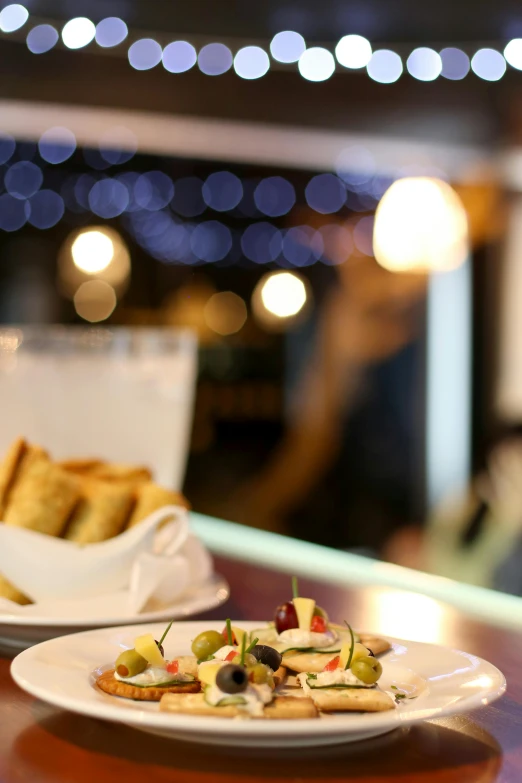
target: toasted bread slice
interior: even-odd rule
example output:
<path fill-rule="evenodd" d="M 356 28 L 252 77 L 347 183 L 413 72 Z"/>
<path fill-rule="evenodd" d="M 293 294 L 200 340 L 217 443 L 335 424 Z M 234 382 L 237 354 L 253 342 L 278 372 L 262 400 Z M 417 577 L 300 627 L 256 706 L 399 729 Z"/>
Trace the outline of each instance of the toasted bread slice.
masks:
<path fill-rule="evenodd" d="M 124 484 L 107 482 L 89 478 L 80 478 L 82 498 L 76 508 L 64 534 L 65 539 L 81 544 L 101 542 L 116 536 L 124 527 L 134 503 L 134 497 L 131 488 Z"/>
<path fill-rule="evenodd" d="M 347 711 L 370 712 L 376 712 L 396 709 L 393 700 L 384 692 L 377 688 L 357 688 L 333 689 L 322 689 L 310 690 L 309 696 L 313 701 L 316 707 L 323 712 L 343 712 Z"/>
<path fill-rule="evenodd" d="M 24 438 L 19 438 L 12 443 L 3 461 L 0 466 L 0 520 L 2 520 L 6 506 L 8 494 L 13 484 L 17 470 L 27 449 L 27 444 Z"/>
<path fill-rule="evenodd" d="M 99 676 L 96 681 L 97 686 L 103 691 L 111 695 L 134 700 L 149 701 L 160 701 L 165 694 L 197 694 L 200 690 L 200 684 L 197 680 L 177 685 L 173 685 L 166 687 L 139 687 L 117 680 L 114 676 L 114 669 L 111 669 Z"/>
<path fill-rule="evenodd" d="M 226 718 L 250 717 L 248 713 L 236 705 L 230 705 L 219 707 L 208 705 L 204 698 L 204 693 L 192 695 L 168 694 L 162 697 L 160 704 L 160 710 L 172 713 L 205 716 L 212 716 Z M 299 719 L 318 718 L 318 713 L 312 700 L 304 697 L 298 698 L 287 696 L 276 696 L 270 704 L 265 706 L 262 715 L 251 717 L 259 719 Z"/>

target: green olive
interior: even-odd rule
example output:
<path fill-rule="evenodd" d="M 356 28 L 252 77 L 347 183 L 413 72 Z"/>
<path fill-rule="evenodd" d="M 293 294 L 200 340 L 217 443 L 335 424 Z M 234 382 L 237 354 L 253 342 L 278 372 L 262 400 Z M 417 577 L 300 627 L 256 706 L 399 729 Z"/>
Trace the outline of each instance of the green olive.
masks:
<path fill-rule="evenodd" d="M 257 664 L 257 660 L 254 655 L 245 652 L 244 661 L 244 667 L 252 667 Z M 238 654 L 232 658 L 231 663 L 237 665 L 241 665 L 241 656 L 242 655 Z"/>
<path fill-rule="evenodd" d="M 268 683 L 271 678 L 272 671 L 265 664 L 257 663 L 248 669 L 249 677 L 253 683 L 258 684 L 263 684 Z"/>
<path fill-rule="evenodd" d="M 368 685 L 372 685 L 376 683 L 382 674 L 382 666 L 380 662 L 373 657 L 367 656 L 363 656 L 354 661 L 350 668 L 353 674 L 364 683 Z"/>
<path fill-rule="evenodd" d="M 200 633 L 193 641 L 191 647 L 192 652 L 198 660 L 204 659 L 211 655 L 215 654 L 220 648 L 224 646 L 225 642 L 224 638 L 219 632 L 210 630 Z"/>
<path fill-rule="evenodd" d="M 132 677 L 144 671 L 148 664 L 147 660 L 133 649 L 122 652 L 117 659 L 115 665 L 115 669 L 118 675 L 122 677 Z"/>

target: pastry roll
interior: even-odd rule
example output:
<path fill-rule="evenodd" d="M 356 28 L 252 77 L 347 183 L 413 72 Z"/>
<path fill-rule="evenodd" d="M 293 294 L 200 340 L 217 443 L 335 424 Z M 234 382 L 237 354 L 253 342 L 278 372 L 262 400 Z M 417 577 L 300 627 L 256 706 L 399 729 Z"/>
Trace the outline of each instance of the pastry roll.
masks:
<path fill-rule="evenodd" d="M 14 482 L 16 472 L 27 449 L 27 442 L 22 438 L 18 438 L 10 447 L 3 461 L 0 466 L 0 520 L 2 519 L 6 505 L 8 494 Z"/>
<path fill-rule="evenodd" d="M 82 481 L 82 498 L 74 511 L 73 515 L 64 535 L 66 539 L 81 544 L 86 544 L 104 541 L 117 535 L 124 527 L 134 503 L 134 495 L 130 486 L 119 483 L 112 483 L 87 478 Z"/>
<path fill-rule="evenodd" d="M 188 507 L 188 502 L 181 493 L 161 487 L 151 482 L 147 482 L 139 485 L 136 489 L 137 501 L 129 522 L 128 527 L 132 527 L 142 521 L 155 511 L 167 505 L 174 505 Z"/>

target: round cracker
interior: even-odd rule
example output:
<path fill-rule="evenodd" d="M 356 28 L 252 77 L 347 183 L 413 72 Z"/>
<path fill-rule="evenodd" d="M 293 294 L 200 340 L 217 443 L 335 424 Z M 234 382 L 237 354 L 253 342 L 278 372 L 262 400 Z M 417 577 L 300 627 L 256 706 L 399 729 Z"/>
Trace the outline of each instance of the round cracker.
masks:
<path fill-rule="evenodd" d="M 197 693 L 201 690 L 199 681 L 192 681 L 178 685 L 174 685 L 163 687 L 139 687 L 117 680 L 114 676 L 114 669 L 110 669 L 95 680 L 97 685 L 102 691 L 111 695 L 134 700 L 153 701 L 160 701 L 163 695 L 169 693 L 180 694 Z"/>
<path fill-rule="evenodd" d="M 316 706 L 323 712 L 344 712 L 348 711 L 371 712 L 385 711 L 395 708 L 393 700 L 384 692 L 377 688 L 350 688 L 348 689 L 311 689 L 309 694 Z"/>
<path fill-rule="evenodd" d="M 295 650 L 283 655 L 283 663 L 286 668 L 298 673 L 308 672 L 315 673 L 322 672 L 325 666 L 336 657 L 340 654 L 337 652 L 331 653 L 297 652 Z M 367 634 L 359 634 L 361 642 L 367 647 L 376 655 L 381 654 L 391 649 L 390 643 L 385 639 Z"/>

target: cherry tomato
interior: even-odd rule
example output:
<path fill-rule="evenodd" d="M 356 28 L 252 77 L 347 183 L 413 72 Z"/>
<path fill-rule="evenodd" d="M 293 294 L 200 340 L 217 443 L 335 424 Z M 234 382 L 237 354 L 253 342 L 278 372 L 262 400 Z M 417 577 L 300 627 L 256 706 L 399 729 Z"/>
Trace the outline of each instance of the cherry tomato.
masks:
<path fill-rule="evenodd" d="M 287 602 L 278 607 L 277 607 L 274 618 L 276 631 L 281 634 L 284 631 L 298 627 L 298 621 L 295 608 L 292 602 Z"/>
<path fill-rule="evenodd" d="M 325 621 L 323 617 L 317 615 L 312 618 L 311 629 L 312 632 L 323 633 L 327 630 L 327 626 Z"/>
<path fill-rule="evenodd" d="M 323 671 L 334 671 L 338 666 L 340 660 L 340 656 L 337 656 L 331 660 L 323 669 Z"/>
<path fill-rule="evenodd" d="M 168 673 L 173 674 L 177 674 L 179 671 L 179 663 L 177 660 L 173 660 L 168 663 L 166 668 Z"/>
<path fill-rule="evenodd" d="M 237 654 L 237 651 L 235 650 L 231 650 L 227 655 L 224 660 L 228 662 L 232 661 Z"/>

